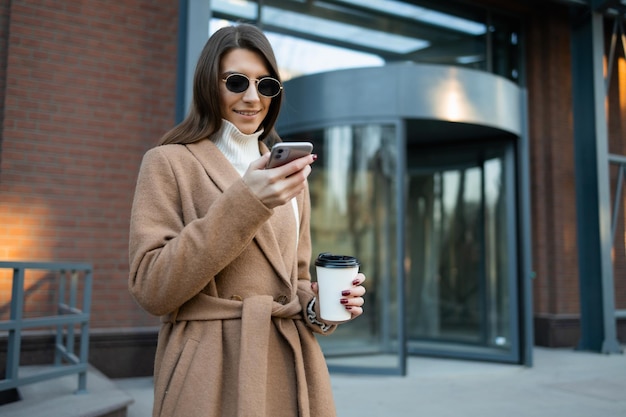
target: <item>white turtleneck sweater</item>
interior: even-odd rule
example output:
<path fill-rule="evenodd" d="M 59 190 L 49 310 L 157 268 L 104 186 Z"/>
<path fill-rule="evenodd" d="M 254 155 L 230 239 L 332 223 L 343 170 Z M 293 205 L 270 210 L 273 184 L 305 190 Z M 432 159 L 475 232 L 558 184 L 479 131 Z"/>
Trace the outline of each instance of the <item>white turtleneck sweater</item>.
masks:
<path fill-rule="evenodd" d="M 219 132 L 215 136 L 215 144 L 218 148 L 231 163 L 240 175 L 243 176 L 251 163 L 261 156 L 258 143 L 260 135 L 263 133 L 263 129 L 251 134 L 244 134 L 232 123 L 222 118 L 222 126 Z M 297 202 L 294 197 L 291 201 L 294 212 L 296 223 L 296 236 L 299 240 L 299 219 Z"/>
<path fill-rule="evenodd" d="M 234 167 L 242 177 L 245 173 L 250 163 L 257 159 L 261 156 L 258 143 L 260 135 L 263 133 L 262 129 L 252 134 L 244 134 L 234 125 L 230 122 L 223 119 L 221 129 L 215 137 L 215 144 Z"/>

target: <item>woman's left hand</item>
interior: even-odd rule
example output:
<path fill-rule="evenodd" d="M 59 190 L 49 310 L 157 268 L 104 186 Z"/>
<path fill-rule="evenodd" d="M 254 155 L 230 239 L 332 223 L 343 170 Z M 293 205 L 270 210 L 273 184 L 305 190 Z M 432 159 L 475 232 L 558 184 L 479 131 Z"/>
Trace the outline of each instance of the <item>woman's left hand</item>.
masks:
<path fill-rule="evenodd" d="M 359 316 L 363 313 L 364 297 L 366 290 L 362 285 L 366 278 L 363 273 L 358 273 L 352 283 L 352 287 L 346 289 L 342 291 L 342 296 L 340 300 L 341 304 L 351 313 L 351 318 L 348 320 L 352 320 Z M 312 289 L 317 297 L 318 291 L 318 284 L 314 281 L 311 285 Z M 330 324 L 338 324 L 342 322 L 324 321 Z"/>

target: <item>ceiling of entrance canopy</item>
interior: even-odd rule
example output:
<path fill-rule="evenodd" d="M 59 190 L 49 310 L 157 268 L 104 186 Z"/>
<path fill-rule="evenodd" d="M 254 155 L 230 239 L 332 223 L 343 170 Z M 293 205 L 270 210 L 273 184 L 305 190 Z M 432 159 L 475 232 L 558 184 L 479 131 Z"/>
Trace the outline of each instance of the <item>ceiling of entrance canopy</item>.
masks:
<path fill-rule="evenodd" d="M 487 39 L 491 42 L 504 42 L 507 47 L 517 45 L 517 30 L 511 29 L 510 22 L 491 15 L 488 23 L 488 14 L 484 8 L 473 8 L 460 3 L 423 0 L 409 2 L 394 0 L 265 0 L 261 1 L 239 0 L 211 0 L 211 7 L 214 18 L 230 21 L 247 21 L 261 26 L 265 31 L 375 57 L 379 60 L 379 65 L 390 62 L 410 61 L 464 66 L 476 69 L 489 70 Z M 495 40 L 495 34 L 502 34 L 504 40 Z M 500 74 L 510 78 L 512 74 Z M 327 59 L 332 60 L 333 56 L 329 55 Z M 325 58 L 317 56 L 318 61 Z"/>

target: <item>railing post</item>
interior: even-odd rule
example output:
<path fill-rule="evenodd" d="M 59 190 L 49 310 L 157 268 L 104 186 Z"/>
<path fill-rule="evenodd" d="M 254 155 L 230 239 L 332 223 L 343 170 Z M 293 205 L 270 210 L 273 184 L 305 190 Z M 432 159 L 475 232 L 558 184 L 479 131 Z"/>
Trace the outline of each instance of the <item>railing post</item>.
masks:
<path fill-rule="evenodd" d="M 54 355 L 54 366 L 60 366 L 62 362 L 62 352 L 61 347 L 64 343 L 63 338 L 63 333 L 64 327 L 60 324 L 56 326 L 55 344 Z M 58 276 L 58 287 L 57 310 L 57 314 L 63 314 L 61 307 L 64 302 L 65 298 L 65 289 L 66 283 L 65 274 L 63 271 L 59 271 Z"/>
<path fill-rule="evenodd" d="M 76 307 L 76 294 L 77 288 L 76 276 L 75 271 L 63 271 L 63 273 L 69 275 L 69 300 L 65 303 L 69 308 L 70 310 Z M 74 325 L 67 325 L 66 351 L 69 355 L 74 354 L 74 341 L 75 343 Z"/>
<path fill-rule="evenodd" d="M 23 317 L 23 309 L 24 303 L 23 298 L 24 276 L 24 269 L 17 267 L 13 269 L 12 292 L 12 300 L 17 300 L 11 303 L 10 314 L 10 320 L 16 324 L 8 331 L 7 363 L 6 368 L 6 378 L 10 380 L 14 380 L 18 378 L 19 361 L 21 345 L 21 327 L 19 324 Z"/>
<path fill-rule="evenodd" d="M 89 320 L 84 320 L 81 324 L 80 357 L 80 363 L 87 363 L 88 361 L 89 338 L 85 336 L 89 335 Z M 92 271 L 90 270 L 85 273 L 83 291 L 82 311 L 87 312 L 90 316 L 91 306 Z M 87 372 L 86 369 L 79 373 L 78 393 L 82 393 L 86 392 L 86 380 Z"/>

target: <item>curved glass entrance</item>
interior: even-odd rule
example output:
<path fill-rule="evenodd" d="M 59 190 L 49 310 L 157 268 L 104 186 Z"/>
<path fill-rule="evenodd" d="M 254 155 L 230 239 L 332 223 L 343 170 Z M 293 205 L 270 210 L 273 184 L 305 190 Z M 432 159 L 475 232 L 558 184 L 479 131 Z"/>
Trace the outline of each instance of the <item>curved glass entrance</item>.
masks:
<path fill-rule="evenodd" d="M 515 361 L 519 353 L 516 287 L 518 279 L 516 224 L 514 147 L 511 140 L 502 139 L 495 142 L 474 141 L 470 144 L 454 147 L 453 153 L 448 146 L 410 145 L 408 155 L 408 189 L 406 219 L 406 232 L 407 274 L 405 292 L 407 301 L 405 312 L 409 353 Z"/>
<path fill-rule="evenodd" d="M 403 270 L 401 251 L 403 234 L 401 212 L 402 183 L 398 181 L 398 128 L 393 122 L 333 126 L 290 135 L 295 140 L 312 141 L 319 157 L 309 178 L 311 198 L 311 235 L 314 256 L 322 252 L 355 255 L 361 262 L 360 270 L 370 277 L 366 282 L 368 307 L 363 315 L 349 325 L 342 326 L 330 337 L 321 337 L 320 341 L 331 366 L 345 370 L 357 370 L 365 368 L 377 373 L 404 373 L 403 317 L 399 313 L 403 308 L 402 284 Z M 315 268 L 312 273 L 315 280 Z"/>
<path fill-rule="evenodd" d="M 528 297 L 523 277 L 528 276 L 528 265 L 523 260 L 526 246 L 519 206 L 523 195 L 519 185 L 519 169 L 522 96 L 517 86 L 492 74 L 441 66 L 404 64 L 327 73 L 298 78 L 286 83 L 287 97 L 277 129 L 286 140 L 311 140 L 319 157 L 310 176 L 313 253 L 326 252 L 354 255 L 362 261 L 362 269 L 368 277 L 365 314 L 359 319 L 338 329 L 331 337 L 319 339 L 331 368 L 379 373 L 404 373 L 406 353 L 492 360 L 517 363 L 527 360 L 521 356 L 527 342 L 523 335 L 529 318 L 519 301 Z"/>

